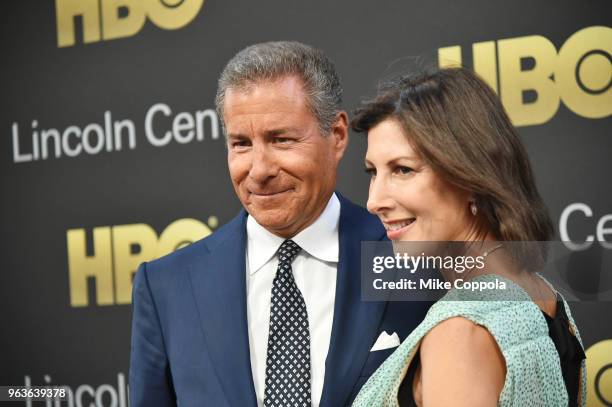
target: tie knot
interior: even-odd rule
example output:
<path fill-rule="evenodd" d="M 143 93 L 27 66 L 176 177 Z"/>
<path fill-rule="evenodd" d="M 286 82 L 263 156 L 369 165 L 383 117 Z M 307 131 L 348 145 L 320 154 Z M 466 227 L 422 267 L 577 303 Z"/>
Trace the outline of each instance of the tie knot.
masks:
<path fill-rule="evenodd" d="M 301 247 L 291 239 L 286 239 L 281 245 L 278 250 L 278 255 L 280 263 L 291 263 L 294 258 L 299 252 L 301 249 Z"/>

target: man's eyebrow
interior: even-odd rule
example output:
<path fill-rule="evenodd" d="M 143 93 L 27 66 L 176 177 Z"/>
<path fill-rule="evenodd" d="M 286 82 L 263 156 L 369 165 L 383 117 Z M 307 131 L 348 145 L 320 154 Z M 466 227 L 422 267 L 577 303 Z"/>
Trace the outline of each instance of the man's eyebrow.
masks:
<path fill-rule="evenodd" d="M 290 134 L 295 132 L 296 130 L 295 129 L 290 127 L 285 127 L 287 128 L 282 128 L 267 130 L 264 134 L 269 137 L 277 136 L 283 134 Z"/>
<path fill-rule="evenodd" d="M 244 139 L 249 137 L 240 133 L 228 133 L 227 138 L 230 139 L 230 138 L 235 139 Z"/>

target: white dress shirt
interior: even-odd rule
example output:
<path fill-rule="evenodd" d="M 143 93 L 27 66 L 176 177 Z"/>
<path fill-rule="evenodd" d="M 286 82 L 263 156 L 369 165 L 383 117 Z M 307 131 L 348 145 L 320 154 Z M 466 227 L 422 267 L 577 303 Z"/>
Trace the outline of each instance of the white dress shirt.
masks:
<path fill-rule="evenodd" d="M 338 227 L 340 212 L 340 202 L 334 193 L 319 218 L 312 224 L 291 239 L 302 248 L 291 264 L 295 281 L 304 298 L 308 315 L 311 344 L 311 381 L 312 405 L 318 407 L 320 403 L 325 373 L 325 364 L 330 342 L 334 309 L 337 269 L 339 253 Z M 257 223 L 253 217 L 247 216 L 247 251 L 246 256 L 247 310 L 250 356 L 252 372 L 258 405 L 263 406 L 265 387 L 265 377 L 272 285 L 277 270 L 278 260 L 276 252 L 285 239 L 271 233 Z"/>

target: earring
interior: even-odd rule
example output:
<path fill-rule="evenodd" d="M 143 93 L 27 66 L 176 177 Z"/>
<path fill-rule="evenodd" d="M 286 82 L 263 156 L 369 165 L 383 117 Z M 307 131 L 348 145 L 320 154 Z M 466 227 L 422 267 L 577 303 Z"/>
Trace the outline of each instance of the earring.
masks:
<path fill-rule="evenodd" d="M 476 216 L 478 209 L 475 203 L 476 202 L 471 202 L 470 205 L 470 210 L 473 216 Z"/>

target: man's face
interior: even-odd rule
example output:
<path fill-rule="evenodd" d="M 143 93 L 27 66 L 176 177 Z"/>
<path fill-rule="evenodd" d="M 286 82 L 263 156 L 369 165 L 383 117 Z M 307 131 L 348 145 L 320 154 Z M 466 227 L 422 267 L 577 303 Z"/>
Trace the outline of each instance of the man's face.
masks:
<path fill-rule="evenodd" d="M 314 222 L 324 209 L 335 187 L 337 166 L 344 152 L 348 141 L 347 118 L 345 113 L 340 114 L 329 135 L 323 136 L 320 131 L 318 122 L 307 106 L 301 80 L 291 75 L 277 80 L 257 83 L 247 89 L 227 89 L 224 104 L 224 117 L 228 138 L 228 164 L 232 183 L 243 206 L 258 223 L 274 234 L 288 239 Z"/>

